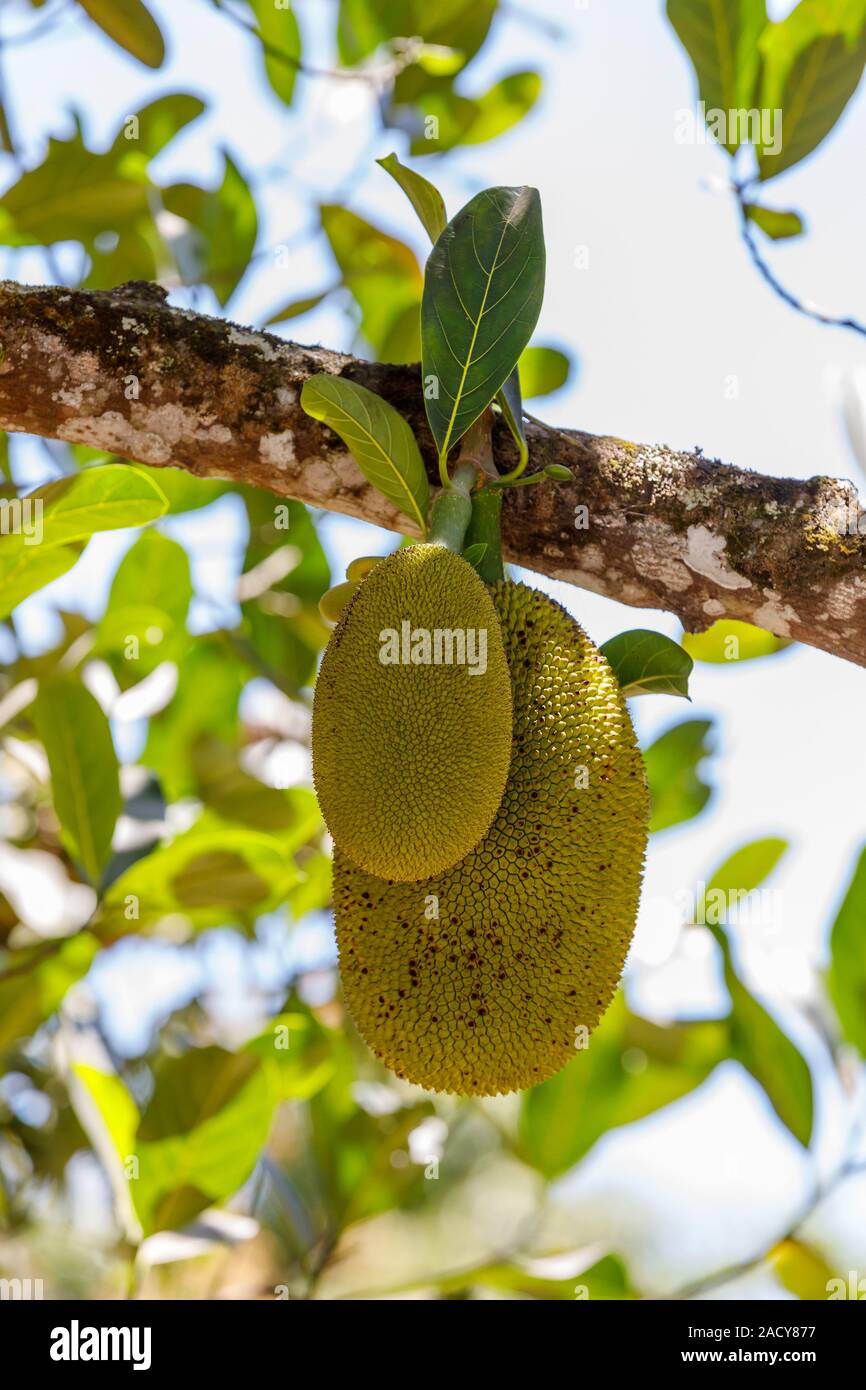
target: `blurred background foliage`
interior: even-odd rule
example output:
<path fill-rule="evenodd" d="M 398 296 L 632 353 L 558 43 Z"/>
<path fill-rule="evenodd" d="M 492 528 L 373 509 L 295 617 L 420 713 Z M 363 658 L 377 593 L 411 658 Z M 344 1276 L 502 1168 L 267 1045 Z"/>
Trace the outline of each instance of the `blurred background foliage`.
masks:
<path fill-rule="evenodd" d="M 340 1002 L 329 919 L 330 851 L 308 777 L 310 689 L 327 634 L 316 605 L 334 577 L 317 530 L 322 518 L 254 489 L 125 464 L 78 446 L 3 440 L 3 498 L 13 500 L 40 482 L 46 540 L 32 551 L 19 534 L 0 538 L 0 1276 L 43 1278 L 49 1296 L 573 1298 L 627 1299 L 678 1290 L 639 1286 L 612 1230 L 580 1242 L 561 1213 L 568 1182 L 604 1138 L 692 1095 L 723 1065 L 746 1069 L 788 1141 L 808 1150 L 827 1088 L 843 1097 L 848 1118 L 830 1186 L 862 1169 L 863 1056 L 866 1051 L 866 856 L 858 861 L 833 924 L 819 1005 L 809 1019 L 778 1017 L 747 986 L 735 938 L 788 846 L 777 837 L 751 841 L 713 869 L 682 914 L 682 930 L 712 961 L 728 1002 L 718 1013 L 654 1021 L 621 992 L 590 1043 L 562 1073 L 526 1094 L 482 1102 L 423 1094 L 383 1071 L 356 1036 Z M 259 195 L 268 171 L 243 169 L 227 130 L 214 135 L 220 169 L 212 184 L 161 179 L 151 164 L 192 122 L 220 117 L 190 92 L 157 92 L 97 140 L 75 110 L 64 133 L 28 130 L 0 88 L 4 191 L 0 199 L 0 238 L 12 278 L 36 249 L 44 280 L 103 289 L 128 280 L 160 280 L 182 303 L 231 314 L 240 287 L 295 250 L 261 245 Z M 333 0 L 327 63 L 306 54 L 307 2 L 187 0 L 251 44 L 276 123 L 318 84 L 366 83 L 376 94 L 375 150 L 393 145 L 428 169 L 503 135 L 531 114 L 544 88 L 541 71 L 504 69 L 489 84 L 474 73 L 511 7 L 493 0 Z M 863 73 L 865 5 L 801 3 L 786 23 L 768 26 L 763 0 L 731 4 L 730 53 L 720 49 L 708 0 L 671 0 L 668 9 L 708 104 L 750 106 L 763 79 L 792 119 L 806 99 L 816 118 L 797 130 L 797 146 L 758 162 L 761 181 L 816 149 Z M 413 246 L 352 210 L 351 185 L 315 207 L 301 235 L 327 247 L 331 276 L 263 312 L 259 323 L 295 333 L 295 321 L 328 301 L 349 317 L 354 350 L 387 362 L 417 361 L 423 267 Z M 34 0 L 1 7 L 2 65 L 66 24 L 158 78 L 167 54 L 160 7 L 133 0 Z M 644 750 L 653 796 L 653 838 L 704 813 L 714 795 L 705 766 L 715 747 L 711 719 L 677 718 Z M 134 528 L 95 620 L 61 607 L 54 641 L 31 643 L 18 604 L 77 565 L 97 532 Z M 739 1269 L 710 1271 L 686 1295 L 760 1269 L 781 1296 L 824 1297 L 836 1266 L 807 1228 L 827 1184 L 806 1192 L 802 1212 Z M 202 599 L 176 522 L 206 518 L 229 497 L 244 511 L 247 541 L 228 619 Z M 775 659 L 785 644 L 738 623 L 684 641 L 696 662 Z M 576 368 L 559 346 L 535 343 L 520 364 L 526 398 L 561 390 Z M 558 34 L 546 11 L 535 20 L 551 47 Z M 124 1012 L 146 1020 L 123 1034 Z M 772 238 L 779 224 L 753 219 Z"/>

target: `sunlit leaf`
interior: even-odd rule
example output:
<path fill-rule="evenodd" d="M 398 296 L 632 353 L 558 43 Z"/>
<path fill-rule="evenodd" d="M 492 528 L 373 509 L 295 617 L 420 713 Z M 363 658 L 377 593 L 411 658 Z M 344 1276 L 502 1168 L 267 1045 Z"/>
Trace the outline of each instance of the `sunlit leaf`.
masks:
<path fill-rule="evenodd" d="M 152 68 L 158 68 L 162 65 L 165 54 L 164 40 L 157 24 L 149 10 L 141 0 L 78 0 L 79 5 L 110 39 L 144 64 Z"/>
<path fill-rule="evenodd" d="M 444 200 L 438 189 L 428 180 L 400 162 L 396 154 L 392 153 L 376 162 L 387 171 L 407 195 L 432 243 L 436 241 L 447 224 L 447 217 Z"/>
<path fill-rule="evenodd" d="M 409 517 L 424 536 L 429 498 L 429 485 L 418 445 L 407 421 L 384 399 L 349 379 L 326 374 L 318 374 L 309 378 L 302 387 L 301 406 L 311 417 L 325 423 L 337 433 L 350 450 L 364 475 L 392 504 Z"/>
<path fill-rule="evenodd" d="M 521 355 L 518 366 L 523 397 L 526 399 L 548 395 L 560 389 L 567 383 L 571 370 L 571 361 L 566 354 L 555 348 L 539 345 L 529 345 Z"/>
<path fill-rule="evenodd" d="M 81 547 L 72 545 L 45 549 L 39 546 L 6 546 L 4 540 L 0 538 L 0 618 L 7 617 L 19 603 L 70 570 L 80 557 Z"/>
<path fill-rule="evenodd" d="M 121 806 L 118 765 L 108 720 L 94 697 L 82 686 L 66 679 L 41 686 L 32 708 L 36 731 L 45 749 L 51 773 L 53 804 L 58 817 L 64 842 L 75 860 L 80 863 L 92 883 L 97 884 L 111 853 L 112 835 Z"/>
<path fill-rule="evenodd" d="M 827 979 L 827 986 L 838 1017 L 843 1036 L 866 1057 L 866 848 L 860 854 L 832 928 L 830 940 L 831 959 Z"/>
<path fill-rule="evenodd" d="M 777 637 L 751 624 L 732 619 L 720 619 L 703 632 L 695 634 L 684 632 L 680 638 L 682 646 L 693 659 L 714 664 L 734 663 L 775 654 L 791 645 L 789 640 Z"/>
<path fill-rule="evenodd" d="M 301 58 L 301 32 L 292 6 L 283 4 L 277 6 L 273 0 L 249 0 L 263 44 L 264 69 L 271 88 L 285 105 L 290 106 L 292 102 Z"/>
<path fill-rule="evenodd" d="M 85 540 L 97 532 L 143 525 L 157 518 L 167 510 L 167 499 L 158 484 L 132 465 L 107 464 L 88 469 L 45 485 L 29 494 L 25 500 L 30 514 L 40 525 L 39 547 L 47 549 Z M 1 538 L 0 547 L 11 557 L 17 551 L 30 549 L 27 535 L 21 531 Z"/>
<path fill-rule="evenodd" d="M 776 133 L 780 148 L 765 143 L 759 154 L 760 178 L 766 181 L 791 167 L 812 153 L 835 125 L 860 82 L 866 60 L 866 5 L 863 0 L 802 0 L 781 23 L 769 25 L 760 38 L 760 54 L 763 63 L 760 108 L 783 113 Z"/>
<path fill-rule="evenodd" d="M 760 60 L 757 43 L 768 22 L 766 0 L 667 0 L 667 15 L 691 59 L 698 79 L 700 97 L 708 111 L 720 110 L 726 114 L 735 110 L 752 108 L 760 69 Z M 736 151 L 739 142 L 729 130 L 726 146 L 731 154 Z"/>

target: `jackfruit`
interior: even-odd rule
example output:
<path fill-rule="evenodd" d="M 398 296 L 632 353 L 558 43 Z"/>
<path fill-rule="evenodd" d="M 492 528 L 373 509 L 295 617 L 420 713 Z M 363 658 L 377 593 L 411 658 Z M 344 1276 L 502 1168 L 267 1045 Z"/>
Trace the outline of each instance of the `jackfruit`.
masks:
<path fill-rule="evenodd" d="M 455 864 L 484 837 L 501 802 L 510 763 L 512 723 L 511 686 L 499 621 L 488 590 L 468 563 L 441 545 L 418 544 L 399 550 L 373 567 L 349 602 L 325 652 L 315 690 L 313 718 L 313 776 L 324 819 L 337 845 L 356 865 L 387 880 L 423 880 Z"/>
<path fill-rule="evenodd" d="M 635 925 L 650 807 L 643 766 L 621 690 L 607 662 L 575 621 L 549 597 L 522 585 L 502 581 L 490 590 L 501 621 L 513 685 L 514 751 L 505 795 L 489 834 L 456 867 L 421 884 L 392 884 L 357 869 L 340 849 L 335 856 L 334 902 L 344 996 L 355 1023 L 368 1045 L 395 1073 L 430 1090 L 489 1095 L 534 1086 L 567 1064 L 606 1011 L 621 973 Z"/>

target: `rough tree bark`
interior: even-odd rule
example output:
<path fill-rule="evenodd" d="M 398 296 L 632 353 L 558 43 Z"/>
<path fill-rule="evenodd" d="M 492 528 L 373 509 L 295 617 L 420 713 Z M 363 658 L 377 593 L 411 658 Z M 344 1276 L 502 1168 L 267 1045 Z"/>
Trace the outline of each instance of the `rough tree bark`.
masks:
<path fill-rule="evenodd" d="M 0 428 L 92 445 L 130 460 L 244 482 L 397 530 L 408 530 L 407 522 L 365 480 L 335 434 L 305 416 L 298 401 L 305 378 L 319 371 L 345 375 L 382 394 L 408 418 L 419 438 L 432 481 L 436 479 L 435 454 L 425 420 L 418 367 L 377 365 L 317 347 L 305 347 L 166 304 L 160 287 L 135 283 L 102 293 L 0 283 Z M 572 467 L 576 482 L 509 491 L 503 514 L 507 557 L 521 565 L 639 607 L 656 607 L 677 614 L 687 630 L 700 631 L 721 616 L 744 620 L 866 666 L 866 533 L 866 518 L 849 483 L 820 477 L 804 481 L 767 477 L 691 454 L 529 422 L 527 427 L 532 469 L 554 462 Z M 495 429 L 495 455 L 505 468 L 514 464 L 513 444 L 501 421 Z"/>

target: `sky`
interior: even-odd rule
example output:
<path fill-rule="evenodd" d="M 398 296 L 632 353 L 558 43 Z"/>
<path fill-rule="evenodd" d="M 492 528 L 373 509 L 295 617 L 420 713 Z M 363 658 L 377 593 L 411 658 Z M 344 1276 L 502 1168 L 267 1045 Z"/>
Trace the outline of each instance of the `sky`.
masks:
<path fill-rule="evenodd" d="M 509 70 L 538 64 L 546 79 L 537 110 L 508 136 L 442 162 L 416 166 L 440 182 L 452 212 L 484 185 L 532 183 L 541 191 L 548 246 L 547 291 L 536 340 L 558 344 L 577 357 L 577 369 L 566 389 L 530 408 L 552 423 L 688 449 L 778 476 L 834 475 L 863 481 L 840 424 L 839 380 L 866 361 L 864 339 L 803 320 L 773 295 L 749 263 L 725 181 L 730 175 L 728 156 L 711 144 L 676 142 L 677 115 L 697 99 L 690 65 L 657 2 L 516 0 L 469 78 L 480 87 Z M 782 1015 L 812 999 L 832 917 L 866 835 L 863 729 L 866 671 L 802 646 L 773 658 L 732 667 L 696 666 L 690 703 L 648 697 L 631 703 L 642 743 L 684 716 L 712 718 L 718 755 L 705 770 L 716 791 L 703 817 L 653 839 L 629 980 L 632 1002 L 660 1019 L 724 1007 L 714 960 L 703 933 L 679 933 L 672 904 L 742 842 L 773 834 L 791 842 L 773 881 L 778 909 L 770 926 L 736 934 L 747 977 Z M 214 97 L 214 111 L 183 134 L 152 168 L 156 177 L 217 180 L 223 144 L 246 169 L 262 170 L 260 256 L 231 305 L 232 317 L 257 324 L 282 303 L 325 286 L 334 274 L 325 248 L 307 235 L 311 201 L 340 201 L 426 252 L 403 195 L 372 162 L 393 148 L 405 154 L 402 136 L 375 130 L 369 90 L 361 83 L 301 81 L 299 106 L 289 113 L 264 90 L 251 48 L 242 35 L 194 0 L 153 0 L 173 53 L 159 80 L 109 49 L 84 24 L 66 25 L 56 40 L 6 51 L 3 68 L 29 158 L 68 124 L 68 106 L 82 107 L 88 138 L 101 148 L 129 112 L 158 91 L 184 90 Z M 707 1233 L 690 1238 L 693 1212 L 722 1192 L 744 1194 L 739 1217 L 711 1234 L 726 1257 L 760 1244 L 762 1227 L 786 1211 L 807 1179 L 801 1157 L 769 1118 L 761 1095 L 730 1063 L 693 1104 L 606 1142 L 563 1196 L 579 1231 L 590 1230 L 605 1193 L 621 1194 L 640 1166 L 651 1215 L 623 1206 L 620 1217 L 648 1275 L 664 1276 L 674 1251 L 705 1261 Z M 807 236 L 766 252 L 784 282 L 824 307 L 866 319 L 866 192 L 862 177 L 866 100 L 861 92 L 817 155 L 766 186 L 766 202 L 805 214 Z M 200 627 L 230 613 L 243 539 L 240 509 L 228 498 L 202 513 L 164 525 L 191 546 Z M 49 641 L 56 603 L 96 612 L 130 534 L 97 537 L 77 569 L 26 603 L 21 630 L 32 650 Z M 565 605 L 598 643 L 629 627 L 651 627 L 678 637 L 677 620 L 522 573 Z M 394 536 L 333 515 L 320 528 L 337 580 L 353 555 L 392 549 Z M 328 306 L 284 328 L 300 341 L 347 349 L 352 333 L 339 307 Z M 298 0 L 312 61 L 325 60 L 332 0 Z M 820 1162 L 832 1166 L 844 1117 L 835 1100 L 821 1121 Z M 34 444 L 19 455 L 20 477 L 43 482 L 49 471 L 46 453 Z M 43 280 L 39 258 L 26 253 L 15 262 L 16 278 Z M 135 754 L 142 730 L 114 725 L 120 747 Z M 3 24 L 6 33 L 33 20 L 21 6 Z M 815 1057 L 810 1029 L 792 1024 Z M 195 307 L 216 310 L 207 292 Z M 770 5 L 777 19 L 792 6 Z"/>

